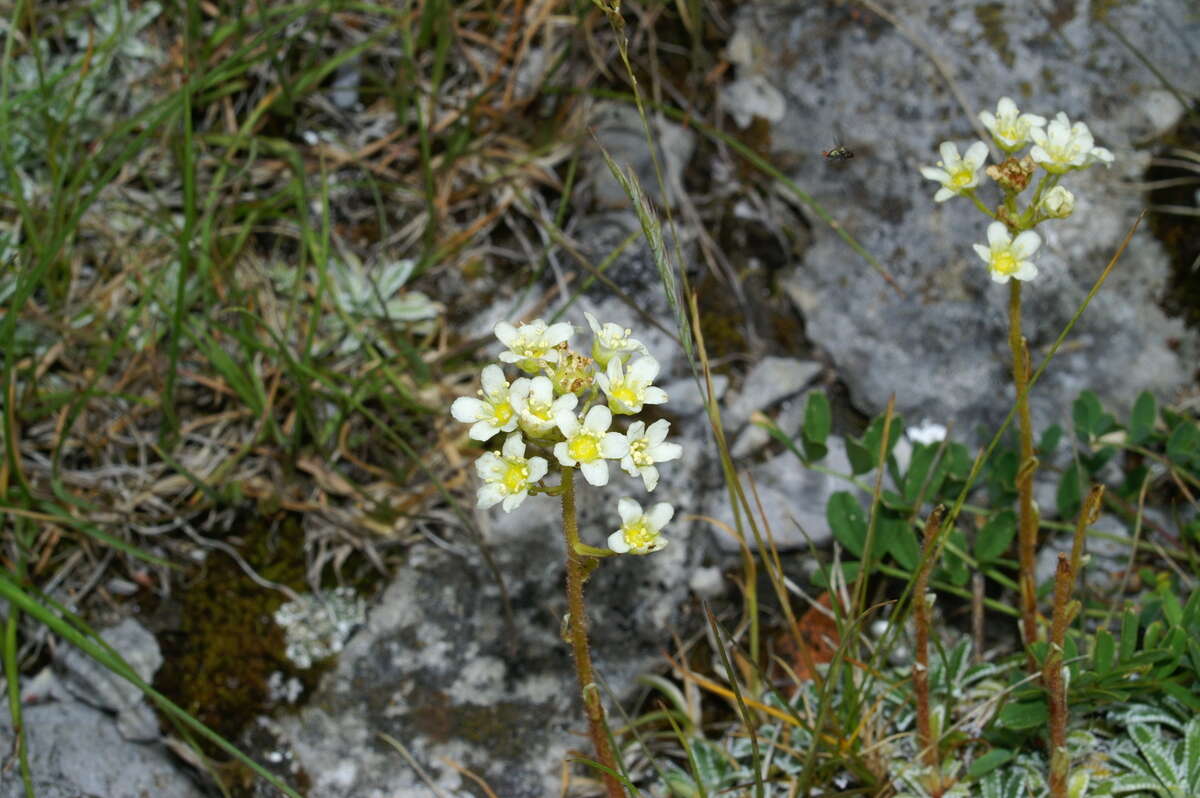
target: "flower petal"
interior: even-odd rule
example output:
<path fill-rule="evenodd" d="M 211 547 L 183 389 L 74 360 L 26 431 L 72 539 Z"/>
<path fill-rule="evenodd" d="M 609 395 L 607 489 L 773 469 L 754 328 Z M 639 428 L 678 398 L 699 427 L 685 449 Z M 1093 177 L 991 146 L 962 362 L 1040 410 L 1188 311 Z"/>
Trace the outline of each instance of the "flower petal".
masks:
<path fill-rule="evenodd" d="M 659 480 L 659 472 L 657 468 L 652 465 L 650 466 L 645 466 L 640 469 L 640 475 L 643 480 L 644 486 L 647 492 L 653 492 Z"/>
<path fill-rule="evenodd" d="M 609 459 L 617 459 L 624 458 L 628 453 L 630 449 L 629 440 L 626 436 L 616 432 L 608 432 L 602 438 L 599 446 L 601 457 Z"/>
<path fill-rule="evenodd" d="M 986 263 L 990 264 L 991 258 L 991 249 L 981 244 L 974 244 L 973 247 L 978 256 Z"/>
<path fill-rule="evenodd" d="M 662 404 L 668 401 L 668 397 L 665 391 L 657 387 L 651 386 L 645 389 L 644 395 L 642 400 L 644 404 Z"/>
<path fill-rule="evenodd" d="M 482 370 L 481 377 L 481 384 L 484 394 L 490 398 L 495 397 L 502 397 L 504 393 L 508 388 L 508 384 L 504 377 L 503 370 L 498 366 L 494 364 L 490 364 Z"/>
<path fill-rule="evenodd" d="M 568 444 L 565 442 L 560 442 L 554 445 L 553 452 L 556 458 L 561 465 L 569 467 L 574 467 L 578 462 L 570 456 Z"/>
<path fill-rule="evenodd" d="M 992 222 L 987 229 L 987 236 L 988 242 L 992 251 L 1005 248 L 1009 246 L 1011 242 L 1011 238 L 1008 233 L 1005 225 L 1001 222 Z"/>
<path fill-rule="evenodd" d="M 589 410 L 585 419 L 583 426 L 590 431 L 597 433 L 603 433 L 607 431 L 611 425 L 612 421 L 612 413 L 606 406 L 600 405 L 596 405 Z"/>
<path fill-rule="evenodd" d="M 968 162 L 976 169 L 986 161 L 989 153 L 987 144 L 981 141 L 975 141 L 968 149 L 963 158 L 964 162 Z"/>
<path fill-rule="evenodd" d="M 671 504 L 666 502 L 662 502 L 654 505 L 646 515 L 648 527 L 656 531 L 661 530 L 673 517 L 675 510 Z"/>
<path fill-rule="evenodd" d="M 948 172 L 943 169 L 935 167 L 924 166 L 918 171 L 926 178 L 944 184 L 949 182 L 951 178 Z"/>
<path fill-rule="evenodd" d="M 483 401 L 473 397 L 458 397 L 452 404 L 450 410 L 453 418 L 463 423 L 474 423 L 484 416 L 490 415 L 490 408 Z"/>
<path fill-rule="evenodd" d="M 471 427 L 468 434 L 470 439 L 481 441 L 488 441 L 502 430 L 495 426 L 491 420 L 480 420 Z M 515 421 L 515 416 L 511 421 Z"/>
<path fill-rule="evenodd" d="M 579 467 L 582 474 L 587 482 L 593 486 L 602 487 L 608 484 L 609 478 L 609 472 L 606 460 L 599 458 L 590 462 L 582 463 Z"/>
<path fill-rule="evenodd" d="M 498 483 L 488 483 L 480 487 L 478 492 L 477 505 L 478 508 L 489 508 L 501 502 L 505 497 L 505 493 L 503 487 Z"/>
<path fill-rule="evenodd" d="M 625 525 L 631 524 L 639 519 L 642 514 L 642 508 L 640 504 L 631 498 L 625 497 L 618 500 L 618 512 L 624 526 Z"/>
<path fill-rule="evenodd" d="M 642 355 L 635 360 L 630 367 L 629 374 L 629 381 L 641 384 L 647 384 L 653 382 L 660 369 L 660 365 L 656 359 L 649 355 Z"/>
<path fill-rule="evenodd" d="M 644 433 L 650 448 L 664 441 L 669 431 L 670 422 L 665 419 L 659 419 L 650 425 Z M 633 424 L 630 427 L 630 433 L 633 433 Z M 640 434 L 635 437 L 642 437 Z"/>
<path fill-rule="evenodd" d="M 629 553 L 630 548 L 625 539 L 622 530 L 618 530 L 610 535 L 607 541 L 609 549 L 619 554 Z"/>
<path fill-rule="evenodd" d="M 495 335 L 504 346 L 509 346 L 517 340 L 519 335 L 515 327 L 511 324 L 505 321 L 501 321 L 496 324 L 493 331 Z"/>
<path fill-rule="evenodd" d="M 665 462 L 680 458 L 684 447 L 675 443 L 668 443 L 664 442 L 647 448 L 646 453 L 656 462 Z"/>
<path fill-rule="evenodd" d="M 523 458 L 526 447 L 524 440 L 519 433 L 509 434 L 502 448 L 502 452 L 505 457 L 514 458 Z"/>
<path fill-rule="evenodd" d="M 952 168 L 952 165 L 959 160 L 958 150 L 956 145 L 952 142 L 948 141 L 944 141 L 939 146 L 939 152 L 941 156 L 943 165 L 948 169 Z"/>
<path fill-rule="evenodd" d="M 1011 248 L 1012 254 L 1019 260 L 1023 260 L 1027 258 L 1041 246 L 1041 238 L 1039 234 L 1032 230 L 1027 230 L 1020 233 L 1012 243 Z"/>
<path fill-rule="evenodd" d="M 528 459 L 527 464 L 529 470 L 528 477 L 529 483 L 534 483 L 540 481 L 546 474 L 548 470 L 548 460 L 539 456 L 535 456 Z"/>

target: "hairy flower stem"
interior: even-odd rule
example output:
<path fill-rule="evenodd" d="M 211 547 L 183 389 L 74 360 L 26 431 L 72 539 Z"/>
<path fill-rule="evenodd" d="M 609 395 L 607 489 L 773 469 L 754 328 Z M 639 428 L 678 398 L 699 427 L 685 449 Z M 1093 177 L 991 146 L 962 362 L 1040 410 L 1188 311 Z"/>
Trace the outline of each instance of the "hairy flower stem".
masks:
<path fill-rule="evenodd" d="M 915 666 L 913 670 L 913 686 L 916 705 L 918 746 L 922 759 L 939 781 L 937 788 L 940 792 L 940 771 L 938 741 L 933 738 L 929 705 L 928 664 L 928 652 L 930 625 L 929 605 L 926 599 L 929 577 L 935 557 L 937 535 L 945 508 L 941 505 L 935 507 L 925 523 L 923 552 L 915 583 L 913 608 L 915 625 Z"/>
<path fill-rule="evenodd" d="M 578 548 L 581 543 L 578 532 L 573 483 L 574 468 L 564 466 L 562 470 L 561 489 L 564 534 L 566 539 L 566 586 L 568 603 L 570 635 L 576 668 L 590 733 L 599 764 L 608 770 L 602 776 L 609 798 L 625 798 L 624 790 L 614 774 L 619 772 L 606 732 L 605 716 L 598 686 L 595 682 L 587 635 L 587 619 L 582 587 L 588 571 Z"/>
<path fill-rule="evenodd" d="M 1033 431 L 1028 399 L 1030 364 L 1027 344 L 1021 332 L 1021 282 L 1011 279 L 1009 308 L 1010 340 L 1014 386 L 1016 390 L 1020 457 L 1016 486 L 1018 494 L 1018 552 L 1021 624 L 1022 637 L 1027 647 L 1037 640 L 1037 611 L 1035 571 L 1038 519 L 1033 500 L 1033 476 L 1037 466 L 1033 453 Z M 1027 660 L 1030 673 L 1036 672 L 1036 664 L 1031 653 Z"/>
<path fill-rule="evenodd" d="M 1082 563 L 1082 552 L 1087 529 L 1098 517 L 1104 492 L 1104 486 L 1097 484 L 1092 487 L 1082 506 L 1076 524 L 1071 555 L 1059 554 L 1055 578 L 1055 589 L 1049 646 L 1043 669 L 1043 682 L 1048 694 L 1050 750 L 1050 769 L 1048 783 L 1050 798 L 1068 798 L 1070 763 L 1067 745 L 1068 708 L 1067 701 L 1067 684 L 1064 678 L 1063 658 L 1066 630 L 1079 611 L 1080 603 L 1069 599 Z"/>
<path fill-rule="evenodd" d="M 1073 575 L 1068 556 L 1060 552 L 1056 568 L 1054 606 L 1049 647 L 1044 664 L 1042 677 L 1048 696 L 1050 752 L 1050 769 L 1048 782 L 1050 798 L 1067 798 L 1067 789 L 1069 774 L 1069 758 L 1066 741 L 1068 715 L 1066 689 L 1063 676 L 1063 646 L 1069 619 L 1068 601 L 1072 589 Z"/>

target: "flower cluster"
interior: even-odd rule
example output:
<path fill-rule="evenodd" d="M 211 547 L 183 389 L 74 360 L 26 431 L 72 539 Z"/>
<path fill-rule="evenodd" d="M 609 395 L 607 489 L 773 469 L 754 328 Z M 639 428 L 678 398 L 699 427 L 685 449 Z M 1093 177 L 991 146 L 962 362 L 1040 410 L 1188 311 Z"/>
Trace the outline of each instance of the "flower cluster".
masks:
<path fill-rule="evenodd" d="M 1052 121 L 1038 115 L 1020 112 L 1011 98 L 1003 97 L 998 101 L 996 112 L 982 111 L 978 119 L 990 133 L 995 144 L 1009 156 L 1002 163 L 985 167 L 989 149 L 983 141 L 975 141 L 962 156 L 953 142 L 943 142 L 939 149 L 941 158 L 935 167 L 921 167 L 922 176 L 941 184 L 933 199 L 940 203 L 959 195 L 971 199 L 979 209 L 994 220 L 987 230 L 987 246 L 976 244 L 973 248 L 988 267 L 993 280 L 998 283 L 1030 280 L 1038 274 L 1037 266 L 1029 259 L 1041 244 L 1041 237 L 1031 229 L 1045 220 L 1066 218 L 1073 212 L 1075 199 L 1071 192 L 1057 183 L 1064 174 L 1098 164 L 1110 165 L 1115 158 L 1109 150 L 1097 146 L 1086 124 L 1079 121 L 1072 123 L 1065 113 L 1059 112 Z M 981 180 L 981 173 L 990 177 L 1004 190 L 1004 201 L 995 210 L 989 209 L 974 193 Z M 1018 207 L 1017 198 L 1026 188 L 1039 168 L 1044 172 L 1035 189 L 1032 199 L 1023 210 Z M 1030 152 L 1019 159 L 1015 154 L 1030 144 Z"/>
<path fill-rule="evenodd" d="M 616 461 L 629 476 L 640 478 L 646 491 L 653 491 L 660 477 L 656 464 L 680 458 L 682 447 L 666 441 L 670 423 L 661 419 L 648 425 L 639 419 L 631 422 L 624 433 L 611 429 L 615 416 L 636 415 L 646 406 L 667 402 L 666 392 L 653 385 L 661 366 L 632 335 L 632 331 L 611 323 L 601 325 L 589 314 L 585 314 L 594 335 L 590 358 L 567 347 L 575 328 L 567 322 L 548 324 L 541 319 L 517 326 L 502 321 L 494 328 L 495 335 L 506 348 L 499 356 L 501 363 L 515 365 L 524 375 L 509 382 L 501 366 L 493 363 L 482 370 L 479 397 L 459 397 L 450 406 L 454 419 L 471 425 L 468 437 L 485 442 L 504 432 L 502 448 L 484 453 L 475 464 L 483 483 L 478 492 L 478 507 L 485 508 L 499 504 L 506 512 L 517 508 L 531 492 L 554 490 L 540 484 L 554 463 L 563 468 L 578 468 L 584 479 L 595 487 L 609 484 L 609 461 Z M 622 526 L 607 539 L 611 552 L 643 554 L 657 551 L 667 544 L 660 531 L 673 515 L 674 507 L 662 502 L 646 510 L 632 498 L 621 498 L 617 504 Z M 529 451 L 534 446 L 541 455 Z"/>

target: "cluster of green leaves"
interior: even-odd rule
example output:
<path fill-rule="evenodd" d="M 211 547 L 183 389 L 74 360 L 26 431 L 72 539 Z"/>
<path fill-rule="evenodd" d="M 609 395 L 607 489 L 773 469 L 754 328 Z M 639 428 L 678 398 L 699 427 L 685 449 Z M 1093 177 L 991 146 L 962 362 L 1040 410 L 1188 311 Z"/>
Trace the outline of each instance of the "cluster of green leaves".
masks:
<path fill-rule="evenodd" d="M 1086 390 L 1072 404 L 1072 421 L 1076 444 L 1075 455 L 1063 473 L 1057 494 L 1057 509 L 1060 517 L 1069 518 L 1077 514 L 1087 483 L 1100 480 L 1102 470 L 1122 448 L 1137 455 L 1142 459 L 1127 470 L 1122 484 L 1110 486 L 1126 501 L 1135 502 L 1143 485 L 1157 468 L 1165 478 L 1200 487 L 1200 427 L 1196 420 L 1165 406 L 1160 408 L 1152 393 L 1142 392 L 1134 403 L 1127 422 L 1121 425 L 1113 415 L 1105 411 L 1096 395 Z M 1046 457 L 1055 450 L 1063 437 L 1061 428 L 1056 425 L 1049 428 L 1043 436 L 1040 450 Z"/>

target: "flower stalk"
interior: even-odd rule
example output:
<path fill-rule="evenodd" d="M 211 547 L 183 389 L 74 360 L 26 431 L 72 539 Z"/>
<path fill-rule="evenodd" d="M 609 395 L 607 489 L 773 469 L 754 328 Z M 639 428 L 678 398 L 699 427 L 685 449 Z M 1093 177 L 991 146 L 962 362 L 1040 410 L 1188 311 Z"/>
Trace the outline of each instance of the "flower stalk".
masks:
<path fill-rule="evenodd" d="M 1027 646 L 1037 639 L 1037 606 L 1035 577 L 1037 536 L 1039 523 L 1038 514 L 1033 501 L 1033 477 L 1037 467 L 1037 461 L 1033 453 L 1033 430 L 1028 398 L 1030 363 L 1027 344 L 1021 329 L 1021 281 L 1011 280 L 1010 285 L 1009 318 L 1010 324 L 1010 344 L 1014 385 L 1016 389 L 1020 462 L 1016 485 L 1018 496 L 1018 551 L 1021 628 L 1023 638 Z M 1031 654 L 1029 661 L 1031 673 L 1037 668 Z"/>
<path fill-rule="evenodd" d="M 940 527 L 945 508 L 939 504 L 930 514 L 924 528 L 923 552 L 914 587 L 914 612 L 915 634 L 913 684 L 916 707 L 918 748 L 923 762 L 936 779 L 940 779 L 941 770 L 939 761 L 938 740 L 934 739 L 929 708 L 928 659 L 928 649 L 930 632 L 930 607 L 927 598 L 929 577 L 935 560 L 937 534 Z"/>
<path fill-rule="evenodd" d="M 561 494 L 563 527 L 566 543 L 566 586 L 569 616 L 569 631 L 576 669 L 590 734 L 599 764 L 603 766 L 602 778 L 609 798 L 625 798 L 624 790 L 614 774 L 619 772 L 607 735 L 604 710 L 593 670 L 588 639 L 587 620 L 583 591 L 583 584 L 590 569 L 585 564 L 578 530 L 573 479 L 574 468 L 564 466 L 561 473 Z"/>
<path fill-rule="evenodd" d="M 1087 528 L 1097 519 L 1104 492 L 1104 485 L 1092 485 L 1078 516 L 1070 556 L 1060 553 L 1056 567 L 1054 600 L 1049 645 L 1041 676 L 1048 695 L 1050 750 L 1050 768 L 1048 784 L 1050 798 L 1069 798 L 1070 763 L 1067 742 L 1068 706 L 1067 702 L 1068 672 L 1063 665 L 1063 653 L 1067 628 L 1080 610 L 1080 602 L 1070 600 L 1076 576 L 1083 564 L 1083 550 Z"/>

